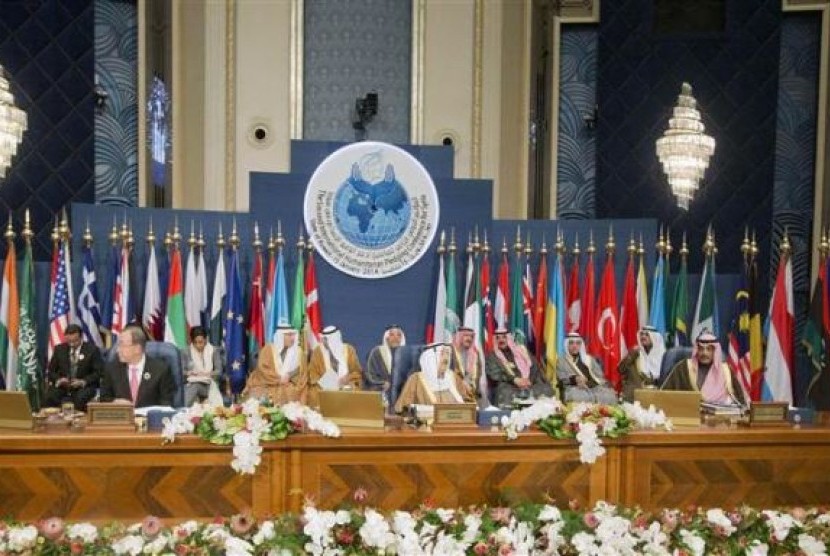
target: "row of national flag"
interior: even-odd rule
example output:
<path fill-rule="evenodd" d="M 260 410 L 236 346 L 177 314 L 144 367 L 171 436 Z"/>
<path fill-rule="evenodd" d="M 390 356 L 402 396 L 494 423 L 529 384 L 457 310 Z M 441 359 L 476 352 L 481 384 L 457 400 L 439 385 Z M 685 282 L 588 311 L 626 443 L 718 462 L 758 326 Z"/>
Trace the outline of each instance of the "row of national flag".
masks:
<path fill-rule="evenodd" d="M 313 249 L 301 239 L 298 243 L 296 271 L 291 305 L 288 296 L 289 281 L 281 234 L 268 244 L 267 262 L 259 244 L 255 245 L 250 283 L 245 296 L 241 270 L 240 251 L 233 242 L 226 248 L 222 238 L 213 275 L 212 297 L 209 293 L 203 241 L 190 241 L 186 264 L 182 264 L 183 254 L 175 242 L 168 245 L 166 256 L 157 254 L 152 230 L 149 235 L 142 304 L 139 312 L 134 261 L 135 251 L 131 241 L 113 242 L 107 267 L 110 271 L 105 291 L 110 293 L 108 303 L 103 307 L 99 293 L 91 236 L 87 231 L 81 254 L 81 286 L 76 298 L 73 290 L 71 246 L 69 228 L 65 215 L 53 236 L 54 246 L 50 269 L 49 320 L 46 361 L 51 357 L 54 347 L 65 341 L 65 329 L 73 322 L 81 327 L 85 340 L 102 348 L 111 346 L 127 325 L 140 323 L 151 340 L 169 342 L 181 349 L 188 348 L 190 329 L 199 326 L 208 330 L 211 343 L 225 348 L 227 363 L 225 373 L 231 394 L 238 394 L 244 387 L 249 367 L 263 345 L 273 337 L 278 326 L 291 325 L 304 332 L 306 340 L 312 345 L 316 343 L 323 326 Z M 39 353 L 34 314 L 34 269 L 29 235 L 23 234 L 26 239 L 22 269 L 18 264 L 12 228 L 7 229 L 8 248 L 4 265 L 0 307 L 0 388 L 29 391 L 32 407 L 40 407 L 44 388 L 43 357 Z M 160 259 L 167 272 L 160 272 Z"/>
<path fill-rule="evenodd" d="M 638 330 L 649 325 L 665 336 L 667 346 L 689 346 L 704 329 L 725 341 L 724 360 L 738 379 L 748 399 L 793 401 L 794 365 L 794 327 L 791 260 L 788 241 L 784 238 L 768 313 L 762 317 L 758 291 L 757 243 L 747 235 L 741 247 L 744 260 L 729 330 L 721 331 L 716 276 L 714 232 L 710 229 L 706 233 L 704 266 L 694 308 L 690 304 L 686 240 L 679 251 L 680 263 L 673 290 L 669 291 L 669 256 L 672 250 L 661 229 L 652 279 L 646 279 L 643 247 L 630 240 L 622 296 L 617 295 L 613 234 L 609 236 L 598 285 L 596 251 L 592 239 L 582 258 L 576 237 L 570 267 L 566 269 L 564 240 L 560 234 L 550 254 L 543 245 L 534 278 L 531 266 L 532 251 L 529 239 L 524 243 L 519 232 L 512 251 L 504 241 L 500 252 L 493 254 L 487 242 L 471 241 L 466 251 L 465 294 L 461 302 L 456 295 L 458 270 L 464 257 L 443 233 L 438 251 L 437 271 L 425 341 L 450 341 L 460 325 L 474 329 L 477 342 L 484 354 L 493 349 L 493 330 L 508 329 L 537 356 L 549 379 L 555 380 L 555 366 L 568 332 L 579 332 L 589 352 L 599 359 L 608 379 L 619 391 L 621 385 L 617 366 L 626 353 L 638 346 Z M 813 315 L 804 340 L 816 371 L 810 389 L 814 402 L 820 398 L 830 406 L 830 293 L 828 259 L 830 243 L 827 239 L 811 311 Z M 770 332 L 766 341 L 762 332 L 764 319 Z M 491 275 L 491 258 L 495 259 L 497 270 Z"/>

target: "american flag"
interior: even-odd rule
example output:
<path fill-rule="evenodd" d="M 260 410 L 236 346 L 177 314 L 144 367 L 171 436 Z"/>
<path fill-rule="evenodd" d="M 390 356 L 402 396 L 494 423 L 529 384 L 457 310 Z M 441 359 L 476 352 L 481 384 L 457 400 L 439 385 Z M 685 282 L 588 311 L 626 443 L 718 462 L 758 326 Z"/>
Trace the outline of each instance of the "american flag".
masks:
<path fill-rule="evenodd" d="M 70 323 L 71 316 L 75 314 L 73 305 L 69 249 L 65 241 L 61 241 L 59 245 L 56 267 L 52 277 L 51 289 L 53 293 L 50 315 L 50 331 L 48 343 L 48 357 L 51 358 L 55 346 L 64 342 L 65 329 Z"/>

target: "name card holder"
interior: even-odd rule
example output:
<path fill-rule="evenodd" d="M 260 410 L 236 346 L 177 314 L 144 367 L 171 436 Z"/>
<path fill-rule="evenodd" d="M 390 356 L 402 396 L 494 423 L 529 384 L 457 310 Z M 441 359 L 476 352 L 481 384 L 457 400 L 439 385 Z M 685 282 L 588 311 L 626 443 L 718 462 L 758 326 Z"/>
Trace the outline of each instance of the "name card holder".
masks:
<path fill-rule="evenodd" d="M 136 429 L 133 405 L 126 404 L 95 402 L 90 402 L 87 406 L 87 423 L 86 428 L 89 430 L 100 430 L 113 431 L 134 432 Z"/>
<path fill-rule="evenodd" d="M 788 414 L 789 404 L 785 402 L 752 402 L 750 408 L 748 425 L 758 427 L 790 427 L 792 424 L 788 419 Z"/>
<path fill-rule="evenodd" d="M 434 407 L 434 416 L 433 427 L 477 427 L 477 405 L 473 403 L 465 404 L 436 404 Z"/>

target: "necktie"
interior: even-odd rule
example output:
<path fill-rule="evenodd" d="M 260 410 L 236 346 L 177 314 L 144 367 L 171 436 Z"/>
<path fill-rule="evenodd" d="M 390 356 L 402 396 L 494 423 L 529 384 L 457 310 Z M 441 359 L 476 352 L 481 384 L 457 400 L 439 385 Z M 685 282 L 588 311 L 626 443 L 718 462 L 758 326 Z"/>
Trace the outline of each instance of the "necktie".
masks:
<path fill-rule="evenodd" d="M 77 349 L 74 348 L 70 350 L 70 378 L 75 378 L 77 373 L 78 353 Z"/>
<path fill-rule="evenodd" d="M 129 366 L 130 380 L 130 387 L 132 400 L 134 405 L 135 405 L 136 400 L 139 387 L 139 370 L 137 366 L 133 365 Z"/>

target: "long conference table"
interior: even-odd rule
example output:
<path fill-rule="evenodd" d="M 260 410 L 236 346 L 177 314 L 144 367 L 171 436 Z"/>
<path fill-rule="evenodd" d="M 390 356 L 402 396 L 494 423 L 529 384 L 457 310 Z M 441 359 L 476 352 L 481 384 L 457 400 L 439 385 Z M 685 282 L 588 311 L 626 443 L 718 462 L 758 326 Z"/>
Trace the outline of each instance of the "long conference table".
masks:
<path fill-rule="evenodd" d="M 342 437 L 333 440 L 314 434 L 297 434 L 281 442 L 265 443 L 261 464 L 254 476 L 239 476 L 230 468 L 231 448 L 211 445 L 196 437 L 184 436 L 165 446 L 157 433 L 119 433 L 91 432 L 34 433 L 0 429 L 0 514 L 24 520 L 53 516 L 89 521 L 136 520 L 151 514 L 166 519 L 210 519 L 250 509 L 259 517 L 300 510 L 307 496 L 324 509 L 352 502 L 353 491 L 360 486 L 368 491 L 367 504 L 386 509 L 411 509 L 428 500 L 440 507 L 552 500 L 563 505 L 574 499 L 583 506 L 601 500 L 653 509 L 694 505 L 729 507 L 745 503 L 760 507 L 830 505 L 830 426 L 795 428 L 689 428 L 670 431 L 637 431 L 617 440 L 604 440 L 607 453 L 591 465 L 580 463 L 576 441 L 555 441 L 538 431 L 530 431 L 509 442 L 502 433 L 483 429 L 373 431 L 344 428 Z"/>

